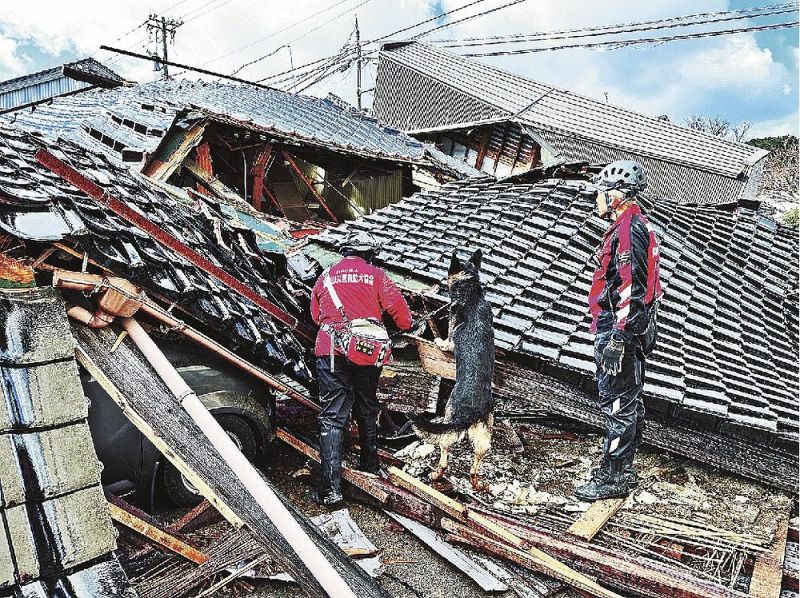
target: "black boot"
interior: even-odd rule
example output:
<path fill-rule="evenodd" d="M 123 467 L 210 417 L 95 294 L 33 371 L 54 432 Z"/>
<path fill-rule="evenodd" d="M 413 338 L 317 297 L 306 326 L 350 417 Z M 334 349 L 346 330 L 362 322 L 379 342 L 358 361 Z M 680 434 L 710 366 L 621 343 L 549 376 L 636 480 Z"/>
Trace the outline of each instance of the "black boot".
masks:
<path fill-rule="evenodd" d="M 318 502 L 327 506 L 332 506 L 342 501 L 341 486 L 341 471 L 343 430 L 334 428 L 321 431 L 320 440 L 321 472 L 320 486 L 317 495 Z"/>
<path fill-rule="evenodd" d="M 629 488 L 634 489 L 639 483 L 639 478 L 638 474 L 634 468 L 633 465 L 634 456 L 632 455 L 625 460 L 624 474 L 628 483 Z M 594 477 L 608 466 L 608 456 L 604 455 L 599 463 L 598 467 L 592 469 L 591 472 L 592 477 Z"/>
<path fill-rule="evenodd" d="M 629 488 L 626 475 L 624 470 L 625 466 L 625 461 L 621 459 L 609 459 L 606 469 L 601 467 L 595 475 L 593 475 L 589 482 L 579 487 L 575 491 L 575 496 L 581 500 L 593 502 L 593 501 L 614 498 L 621 498 L 626 497 L 629 493 Z"/>
<path fill-rule="evenodd" d="M 367 421 L 358 422 L 360 447 L 359 470 L 378 475 L 380 471 L 379 466 L 377 440 L 377 421 L 371 419 Z"/>

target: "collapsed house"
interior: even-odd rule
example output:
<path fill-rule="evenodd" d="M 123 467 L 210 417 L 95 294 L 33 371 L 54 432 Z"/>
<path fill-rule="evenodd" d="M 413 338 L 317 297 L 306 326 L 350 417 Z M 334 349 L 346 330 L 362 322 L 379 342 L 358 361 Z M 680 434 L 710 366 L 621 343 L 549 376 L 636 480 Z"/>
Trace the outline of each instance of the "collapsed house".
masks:
<path fill-rule="evenodd" d="M 659 313 L 659 339 L 657 349 L 649 359 L 645 393 L 648 416 L 671 431 L 647 439 L 664 448 L 791 491 L 797 488 L 798 374 L 796 366 L 798 318 L 798 233 L 744 207 L 731 212 L 718 208 L 647 199 L 641 203 L 661 239 L 661 262 L 664 297 Z M 546 388 L 548 375 L 571 383 L 576 392 L 536 393 L 536 404 L 582 421 L 599 424 L 599 410 L 582 390 L 593 390 L 594 352 L 586 300 L 594 267 L 590 261 L 607 225 L 593 213 L 593 196 L 577 181 L 547 180 L 533 184 L 486 180 L 452 183 L 398 203 L 355 222 L 329 229 L 312 239 L 321 248 L 314 253 L 323 263 L 332 259 L 324 254 L 353 229 L 370 231 L 382 244 L 379 262 L 396 274 L 400 283 L 429 299 L 429 310 L 446 300 L 447 267 L 453 250 L 463 258 L 467 249 L 483 249 L 482 276 L 493 311 L 496 345 L 502 350 L 496 383 L 501 392 L 524 394 L 532 380 Z"/>
<path fill-rule="evenodd" d="M 414 188 L 414 173 L 425 175 L 430 180 L 459 178 L 478 172 L 400 132 L 383 126 L 334 97 L 321 99 L 265 88 L 217 83 L 165 80 L 139 85 L 127 85 L 107 90 L 91 90 L 6 116 L 7 122 L 57 138 L 63 138 L 106 155 L 115 163 L 125 163 L 153 179 L 182 187 L 192 187 L 235 203 L 238 196 L 257 211 L 278 214 L 300 223 L 319 215 L 323 220 L 336 221 L 357 217 L 410 195 Z"/>
<path fill-rule="evenodd" d="M 768 152 L 745 144 L 722 139 L 515 75 L 421 42 L 384 43 L 379 56 L 373 112 L 379 120 L 438 146 L 442 151 L 486 173 L 501 177 L 524 172 L 541 163 L 548 166 L 558 162 L 604 164 L 621 159 L 637 160 L 644 165 L 649 177 L 649 192 L 652 196 L 690 202 L 728 203 L 743 197 L 756 196 Z"/>

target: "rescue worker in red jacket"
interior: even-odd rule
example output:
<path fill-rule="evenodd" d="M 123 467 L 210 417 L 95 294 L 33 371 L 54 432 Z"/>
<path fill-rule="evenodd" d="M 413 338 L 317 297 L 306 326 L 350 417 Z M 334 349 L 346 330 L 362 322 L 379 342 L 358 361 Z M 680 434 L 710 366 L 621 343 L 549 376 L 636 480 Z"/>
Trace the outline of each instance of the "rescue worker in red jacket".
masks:
<path fill-rule="evenodd" d="M 372 366 L 355 365 L 348 360 L 341 342 L 341 333 L 353 320 L 368 319 L 380 324 L 384 312 L 388 312 L 400 330 L 411 329 L 412 318 L 408 305 L 397 287 L 382 269 L 371 264 L 378 250 L 378 244 L 370 234 L 361 232 L 350 236 L 340 250 L 343 259 L 328 269 L 317 281 L 312 292 L 310 309 L 313 321 L 320 326 L 315 345 L 316 365 L 322 411 L 319 415 L 321 466 L 321 481 L 317 494 L 319 503 L 331 506 L 341 501 L 341 467 L 343 438 L 351 409 L 358 425 L 360 450 L 360 469 L 375 474 L 379 472 L 377 449 L 377 421 L 379 409 L 376 393 L 382 365 Z M 333 286 L 332 294 L 328 284 Z"/>
<path fill-rule="evenodd" d="M 591 331 L 596 334 L 594 347 L 600 407 L 604 415 L 606 432 L 600 464 L 592 473 L 590 481 L 576 489 L 575 494 L 580 499 L 589 501 L 628 496 L 631 487 L 638 483 L 638 476 L 633 468 L 634 455 L 641 442 L 644 428 L 644 405 L 642 396 L 646 358 L 655 347 L 657 310 L 661 295 L 659 272 L 659 247 L 655 232 L 636 203 L 638 193 L 646 187 L 646 175 L 642 166 L 635 161 L 620 160 L 607 165 L 595 181 L 598 191 L 596 200 L 598 215 L 613 222 L 605 234 L 595 259 L 597 263 L 589 296 L 590 311 L 593 317 Z"/>

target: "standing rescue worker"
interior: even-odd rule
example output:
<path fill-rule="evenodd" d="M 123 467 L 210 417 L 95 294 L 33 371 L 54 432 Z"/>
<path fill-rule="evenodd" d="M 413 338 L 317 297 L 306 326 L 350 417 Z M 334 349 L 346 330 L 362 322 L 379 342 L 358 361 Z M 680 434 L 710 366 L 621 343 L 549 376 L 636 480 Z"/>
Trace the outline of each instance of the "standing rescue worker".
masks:
<path fill-rule="evenodd" d="M 408 305 L 398 289 L 383 270 L 371 263 L 377 253 L 378 245 L 371 235 L 361 232 L 350 236 L 340 249 L 343 259 L 324 272 L 317 281 L 312 292 L 310 309 L 313 321 L 320 326 L 315 345 L 316 367 L 322 411 L 319 415 L 321 466 L 321 480 L 317 495 L 319 503 L 331 506 L 341 501 L 341 470 L 343 437 L 352 408 L 358 426 L 360 446 L 360 469 L 375 474 L 379 472 L 377 449 L 377 421 L 379 409 L 376 393 L 382 365 L 390 355 L 382 351 L 376 366 L 355 365 L 348 357 L 348 335 L 355 325 L 378 326 L 378 332 L 385 334 L 387 351 L 390 345 L 381 324 L 383 312 L 388 312 L 400 330 L 411 329 L 412 318 Z"/>
<path fill-rule="evenodd" d="M 589 298 L 590 311 L 593 317 L 591 331 L 596 333 L 594 348 L 600 406 L 605 418 L 606 435 L 603 444 L 603 455 L 589 482 L 577 488 L 574 494 L 580 499 L 590 501 L 628 496 L 631 487 L 638 483 L 638 476 L 633 468 L 634 456 L 641 442 L 645 423 L 642 393 L 644 384 L 645 360 L 655 347 L 657 310 L 661 295 L 659 272 L 659 249 L 656 234 L 636 203 L 638 193 L 647 186 L 644 168 L 638 162 L 622 160 L 608 164 L 594 182 L 599 189 L 596 200 L 598 215 L 613 222 L 604 235 L 599 251 L 595 257 L 598 266 L 594 273 Z"/>

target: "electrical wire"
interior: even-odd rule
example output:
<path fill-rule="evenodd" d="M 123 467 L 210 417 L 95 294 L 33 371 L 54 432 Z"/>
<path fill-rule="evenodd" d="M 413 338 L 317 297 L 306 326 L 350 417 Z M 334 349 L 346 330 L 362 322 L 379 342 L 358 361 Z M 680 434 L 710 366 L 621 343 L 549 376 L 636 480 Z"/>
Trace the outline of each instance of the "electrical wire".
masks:
<path fill-rule="evenodd" d="M 576 33 L 565 35 L 556 35 L 548 36 L 544 34 L 531 34 L 531 37 L 515 37 L 503 39 L 499 37 L 492 41 L 464 41 L 452 40 L 453 43 L 445 43 L 440 47 L 449 48 L 456 48 L 531 42 L 548 41 L 622 34 L 663 29 L 671 29 L 694 26 L 704 24 L 718 23 L 744 19 L 752 19 L 764 16 L 769 16 L 797 11 L 797 7 L 790 9 L 784 9 L 756 15 L 738 15 L 721 18 L 708 18 L 677 24 L 667 23 L 624 29 L 630 25 L 611 26 L 608 30 L 583 33 Z"/>
<path fill-rule="evenodd" d="M 324 13 L 350 0 L 339 0 L 338 2 L 326 8 L 301 19 L 268 35 L 258 39 L 243 46 L 224 55 L 215 58 L 201 65 L 201 66 L 205 66 L 231 56 L 239 52 L 249 48 L 275 36 L 291 29 L 314 18 L 319 15 Z"/>
<path fill-rule="evenodd" d="M 421 25 L 438 19 L 444 16 L 455 13 L 474 5 L 487 0 L 473 0 L 472 2 L 448 11 L 444 11 L 432 17 L 416 23 L 412 25 L 363 43 L 362 47 L 373 44 L 403 32 L 408 31 Z M 327 56 L 304 64 L 292 69 L 275 74 L 257 81 L 260 82 L 270 81 L 276 78 L 294 71 L 300 70 L 324 62 L 328 61 L 336 57 Z"/>
<path fill-rule="evenodd" d="M 354 11 L 372 0 L 362 0 L 358 4 L 342 12 L 316 27 L 309 30 L 283 45 L 289 45 L 311 34 L 324 27 L 326 27 L 332 22 Z M 237 73 L 247 66 L 255 64 L 277 52 L 277 48 L 276 50 L 248 62 L 235 69 L 232 74 L 236 74 Z"/>
<path fill-rule="evenodd" d="M 645 21 L 611 25 L 606 25 L 584 28 L 524 34 L 514 34 L 444 40 L 428 40 L 432 43 L 444 43 L 517 39 L 547 37 L 561 35 L 568 37 L 586 37 L 593 32 L 606 31 L 610 29 L 629 28 L 651 25 L 673 23 L 693 19 L 711 17 L 725 17 L 731 15 L 743 15 L 738 18 L 754 18 L 789 12 L 798 8 L 798 1 L 731 11 L 700 13 Z M 679 23 L 675 27 L 683 25 Z"/>
<path fill-rule="evenodd" d="M 233 0 L 224 0 L 220 3 L 199 14 L 197 14 L 188 19 L 184 20 L 184 24 L 187 24 L 213 11 L 214 11 L 231 2 Z"/>
<path fill-rule="evenodd" d="M 480 57 L 514 55 L 577 48 L 601 48 L 616 49 L 627 46 L 640 44 L 653 43 L 661 44 L 666 42 L 689 39 L 710 37 L 750 32 L 789 28 L 798 26 L 798 21 L 789 22 L 760 26 L 756 26 L 725 30 L 649 38 L 645 38 L 578 44 L 572 44 L 557 46 L 490 52 L 466 53 L 460 55 L 467 57 Z"/>
<path fill-rule="evenodd" d="M 528 0 L 512 0 L 497 7 L 447 23 L 423 32 L 412 37 L 411 39 L 417 39 L 435 31 L 450 27 L 459 23 L 490 14 L 495 12 L 526 1 Z"/>

